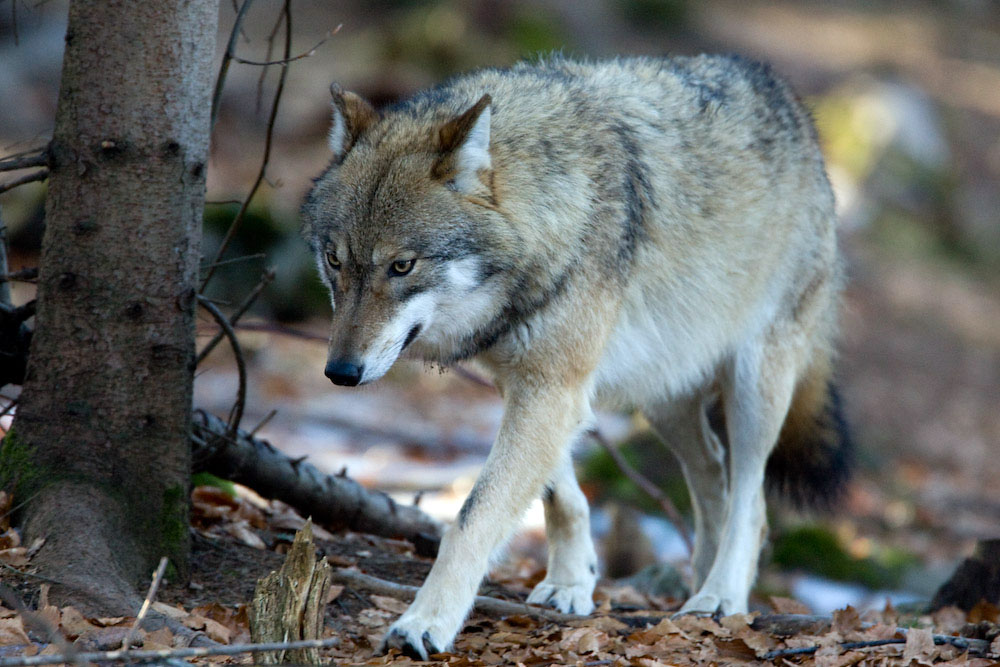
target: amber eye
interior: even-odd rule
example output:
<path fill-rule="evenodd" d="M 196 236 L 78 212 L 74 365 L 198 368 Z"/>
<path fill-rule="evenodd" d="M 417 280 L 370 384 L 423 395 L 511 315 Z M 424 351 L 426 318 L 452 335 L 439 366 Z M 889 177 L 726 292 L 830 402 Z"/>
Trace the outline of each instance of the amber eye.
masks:
<path fill-rule="evenodd" d="M 341 266 L 341 263 L 334 252 L 326 252 L 326 260 L 330 267 L 336 270 L 339 270 Z"/>
<path fill-rule="evenodd" d="M 390 276 L 402 276 L 411 272 L 415 264 L 416 259 L 411 259 L 407 260 L 397 260 L 393 262 L 390 268 Z"/>

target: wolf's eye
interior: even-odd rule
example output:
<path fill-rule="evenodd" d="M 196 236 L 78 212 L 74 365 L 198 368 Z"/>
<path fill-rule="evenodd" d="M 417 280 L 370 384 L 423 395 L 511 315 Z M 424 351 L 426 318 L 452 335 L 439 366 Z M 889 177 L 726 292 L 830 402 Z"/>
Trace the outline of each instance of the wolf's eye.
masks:
<path fill-rule="evenodd" d="M 415 264 L 416 259 L 410 259 L 408 260 L 397 260 L 392 263 L 389 272 L 390 276 L 402 276 L 411 272 Z"/>
<path fill-rule="evenodd" d="M 339 270 L 341 266 L 341 263 L 334 252 L 326 252 L 326 260 L 330 267 L 336 270 Z"/>

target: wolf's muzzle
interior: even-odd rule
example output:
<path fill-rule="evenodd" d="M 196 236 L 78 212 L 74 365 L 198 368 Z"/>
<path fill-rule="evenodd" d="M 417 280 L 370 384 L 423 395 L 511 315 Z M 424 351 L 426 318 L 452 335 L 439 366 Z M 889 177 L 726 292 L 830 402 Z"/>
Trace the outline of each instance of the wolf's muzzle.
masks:
<path fill-rule="evenodd" d="M 342 360 L 330 360 L 325 368 L 324 374 L 335 384 L 343 386 L 355 386 L 359 383 L 362 376 L 363 366 L 355 364 L 351 362 Z"/>

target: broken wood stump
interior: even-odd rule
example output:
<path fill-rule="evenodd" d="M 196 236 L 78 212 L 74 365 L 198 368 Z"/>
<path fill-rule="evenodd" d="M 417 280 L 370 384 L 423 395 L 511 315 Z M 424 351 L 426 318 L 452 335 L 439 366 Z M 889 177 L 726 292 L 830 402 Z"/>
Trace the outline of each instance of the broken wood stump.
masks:
<path fill-rule="evenodd" d="M 325 557 L 317 562 L 310 518 L 297 534 L 281 568 L 258 581 L 251 605 L 249 618 L 252 641 L 256 643 L 281 642 L 321 638 L 326 601 L 330 587 L 331 569 Z M 317 648 L 255 653 L 254 660 L 261 664 L 318 664 L 322 662 Z"/>

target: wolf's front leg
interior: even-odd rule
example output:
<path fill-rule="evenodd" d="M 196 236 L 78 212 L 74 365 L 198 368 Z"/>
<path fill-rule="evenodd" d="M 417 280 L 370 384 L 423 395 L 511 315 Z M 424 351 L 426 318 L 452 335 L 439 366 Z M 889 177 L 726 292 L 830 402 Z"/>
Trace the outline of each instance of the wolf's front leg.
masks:
<path fill-rule="evenodd" d="M 588 401 L 583 387 L 568 389 L 563 383 L 555 387 L 546 382 L 522 380 L 505 386 L 505 411 L 496 441 L 475 485 L 461 510 L 457 522 L 444 535 L 436 562 L 410 607 L 389 630 L 382 648 L 396 647 L 412 657 L 427 659 L 428 654 L 444 650 L 450 645 L 471 608 L 480 582 L 487 571 L 491 554 L 513 531 L 531 501 L 538 496 L 566 455 L 566 449 L 591 416 Z"/>
<path fill-rule="evenodd" d="M 549 553 L 546 577 L 534 589 L 527 599 L 529 603 L 549 605 L 564 613 L 589 614 L 594 610 L 592 595 L 597 579 L 597 560 L 590 528 L 588 503 L 577 482 L 571 457 L 568 450 L 553 479 L 546 485 L 543 496 Z"/>

